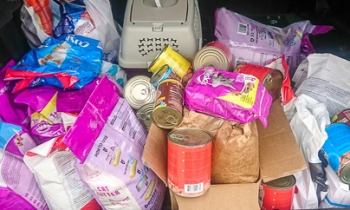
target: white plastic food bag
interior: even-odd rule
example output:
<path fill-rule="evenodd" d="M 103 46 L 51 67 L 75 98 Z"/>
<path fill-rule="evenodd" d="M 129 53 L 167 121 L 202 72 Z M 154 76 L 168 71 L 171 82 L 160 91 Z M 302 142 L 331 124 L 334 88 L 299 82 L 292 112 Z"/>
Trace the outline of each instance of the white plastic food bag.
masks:
<path fill-rule="evenodd" d="M 120 35 L 117 30 L 115 25 L 111 8 L 109 0 L 84 0 L 85 5 L 88 12 L 93 21 L 98 32 L 100 42 L 101 42 L 104 53 L 108 53 L 114 50 L 119 51 Z"/>

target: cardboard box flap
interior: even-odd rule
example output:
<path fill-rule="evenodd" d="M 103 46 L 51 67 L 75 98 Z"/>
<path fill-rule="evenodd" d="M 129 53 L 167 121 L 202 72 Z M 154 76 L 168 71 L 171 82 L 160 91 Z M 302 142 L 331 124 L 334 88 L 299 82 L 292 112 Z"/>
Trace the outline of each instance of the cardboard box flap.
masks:
<path fill-rule="evenodd" d="M 267 182 L 275 179 L 294 174 L 297 172 L 306 168 L 306 164 L 300 149 L 296 141 L 293 133 L 291 129 L 288 121 L 285 115 L 282 107 L 279 101 L 275 100 L 272 105 L 270 110 L 270 114 L 268 118 L 268 125 L 265 130 L 263 126 L 260 122 L 257 123 L 259 132 L 259 153 L 261 173 L 262 178 L 264 182 Z"/>
<path fill-rule="evenodd" d="M 154 124 L 152 122 L 149 132 L 142 156 L 142 159 L 145 165 L 152 169 L 165 184 L 166 186 L 167 184 L 167 138 L 168 130 L 164 130 L 158 127 Z"/>
<path fill-rule="evenodd" d="M 183 197 L 175 195 L 178 205 L 179 209 L 194 210 L 210 210 L 214 209 L 231 210 L 235 208 L 239 207 L 239 209 L 248 209 L 252 210 L 256 209 L 260 209 L 257 201 L 259 190 L 259 183 L 255 183 L 251 184 L 235 184 L 215 185 L 211 185 L 210 189 L 205 194 L 201 196 L 196 199 Z"/>

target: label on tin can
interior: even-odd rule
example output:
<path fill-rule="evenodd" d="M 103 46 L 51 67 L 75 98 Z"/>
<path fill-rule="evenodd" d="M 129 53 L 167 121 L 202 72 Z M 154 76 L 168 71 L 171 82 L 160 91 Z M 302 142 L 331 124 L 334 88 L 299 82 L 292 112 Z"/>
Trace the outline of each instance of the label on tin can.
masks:
<path fill-rule="evenodd" d="M 221 42 L 217 41 L 212 41 L 207 44 L 200 50 L 196 53 L 193 62 L 193 67 L 195 71 L 200 68 L 208 66 L 212 66 L 218 69 L 223 70 L 231 70 L 232 68 L 232 56 L 230 50 L 226 45 Z"/>
<path fill-rule="evenodd" d="M 183 78 L 187 73 L 191 66 L 191 63 L 181 55 L 175 51 L 168 45 L 167 45 L 151 64 L 149 67 L 149 71 L 153 73 L 166 64 L 170 66 L 177 75 L 181 78 Z"/>
<path fill-rule="evenodd" d="M 159 127 L 166 129 L 171 129 L 175 127 L 180 124 L 182 120 L 183 106 L 183 88 L 182 84 L 178 81 L 173 79 L 166 79 L 159 84 L 157 90 L 156 99 L 154 107 L 155 107 L 152 116 L 153 122 Z"/>
<path fill-rule="evenodd" d="M 158 70 L 154 73 L 153 74 L 150 80 L 151 84 L 155 87 L 157 87 L 161 81 L 164 81 L 166 79 L 175 79 L 181 82 L 181 78 L 172 70 L 172 68 L 167 65 L 164 65 Z"/>
<path fill-rule="evenodd" d="M 169 133 L 168 138 L 168 183 L 169 187 L 175 194 L 186 197 L 196 197 L 205 193 L 210 188 L 211 170 L 212 137 L 209 133 L 203 130 L 194 128 L 184 128 L 180 129 L 176 129 Z"/>
<path fill-rule="evenodd" d="M 274 209 L 282 210 L 290 210 L 292 206 L 295 188 L 295 185 L 296 181 L 295 177 L 291 175 L 292 176 L 283 177 L 266 183 L 262 183 L 259 189 L 259 196 L 262 200 L 261 205 L 261 210 L 276 210 Z"/>
<path fill-rule="evenodd" d="M 348 124 L 350 127 L 350 109 L 346 109 L 333 116 L 333 118 L 331 120 L 332 123 L 338 122 L 342 122 Z"/>

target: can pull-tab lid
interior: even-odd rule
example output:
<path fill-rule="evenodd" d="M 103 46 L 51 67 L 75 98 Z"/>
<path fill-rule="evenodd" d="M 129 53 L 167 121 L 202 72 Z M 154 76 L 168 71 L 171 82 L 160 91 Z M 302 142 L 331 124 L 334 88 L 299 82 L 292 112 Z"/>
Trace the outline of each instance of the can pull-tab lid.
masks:
<path fill-rule="evenodd" d="M 183 141 L 185 138 L 185 136 L 181 134 L 180 134 L 172 133 L 174 134 L 170 134 L 170 138 L 173 140 L 179 141 Z"/>
<path fill-rule="evenodd" d="M 157 7 L 162 7 L 160 1 L 161 0 L 155 0 L 155 2 Z"/>

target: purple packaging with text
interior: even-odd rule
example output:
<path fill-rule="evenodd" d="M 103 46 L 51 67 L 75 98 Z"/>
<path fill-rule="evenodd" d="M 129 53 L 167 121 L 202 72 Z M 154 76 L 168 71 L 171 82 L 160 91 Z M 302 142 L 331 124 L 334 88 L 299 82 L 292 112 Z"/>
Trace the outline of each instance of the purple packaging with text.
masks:
<path fill-rule="evenodd" d="M 187 85 L 185 89 L 184 97 L 185 105 L 191 110 L 197 111 L 225 119 L 235 121 L 241 123 L 246 123 L 259 118 L 265 128 L 267 125 L 267 119 L 272 101 L 272 98 L 263 85 L 255 76 L 233 72 L 218 70 L 212 67 L 205 67 L 196 71 Z"/>

